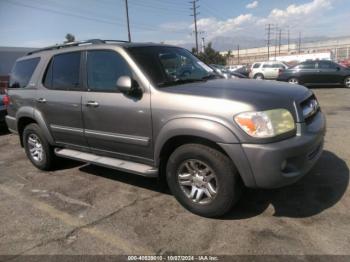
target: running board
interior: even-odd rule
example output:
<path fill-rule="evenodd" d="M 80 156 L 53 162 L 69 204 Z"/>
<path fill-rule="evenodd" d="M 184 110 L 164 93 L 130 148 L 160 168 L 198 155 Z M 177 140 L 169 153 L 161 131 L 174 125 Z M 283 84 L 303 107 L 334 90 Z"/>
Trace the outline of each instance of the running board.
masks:
<path fill-rule="evenodd" d="M 75 150 L 69 149 L 62 149 L 56 148 L 54 153 L 58 156 L 71 159 L 89 163 L 109 168 L 132 173 L 140 175 L 147 177 L 158 177 L 158 169 L 148 165 L 133 162 L 114 158 L 103 156 L 96 155 L 91 153 L 87 153 Z"/>

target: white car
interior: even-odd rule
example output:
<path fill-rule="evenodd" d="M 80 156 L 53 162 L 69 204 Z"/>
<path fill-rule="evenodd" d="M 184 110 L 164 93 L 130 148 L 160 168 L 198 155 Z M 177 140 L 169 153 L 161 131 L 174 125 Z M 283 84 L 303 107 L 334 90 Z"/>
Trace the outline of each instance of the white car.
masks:
<path fill-rule="evenodd" d="M 277 61 L 270 61 L 266 62 L 257 62 L 252 64 L 251 69 L 249 75 L 250 78 L 259 79 L 276 79 L 281 71 L 282 71 L 288 68 L 288 67 L 285 63 Z"/>

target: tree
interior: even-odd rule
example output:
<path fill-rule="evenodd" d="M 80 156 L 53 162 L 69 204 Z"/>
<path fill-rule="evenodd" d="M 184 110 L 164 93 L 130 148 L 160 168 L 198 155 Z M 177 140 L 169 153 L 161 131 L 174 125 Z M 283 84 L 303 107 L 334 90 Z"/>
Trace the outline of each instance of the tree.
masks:
<path fill-rule="evenodd" d="M 73 34 L 67 33 L 65 37 L 66 41 L 63 42 L 65 43 L 74 42 L 75 40 L 75 36 Z"/>
<path fill-rule="evenodd" d="M 199 59 L 208 64 L 219 64 L 223 65 L 226 64 L 226 60 L 225 57 L 220 54 L 221 53 L 212 48 L 212 44 L 210 41 L 207 46 L 204 49 L 204 53 L 202 52 L 197 55 Z"/>

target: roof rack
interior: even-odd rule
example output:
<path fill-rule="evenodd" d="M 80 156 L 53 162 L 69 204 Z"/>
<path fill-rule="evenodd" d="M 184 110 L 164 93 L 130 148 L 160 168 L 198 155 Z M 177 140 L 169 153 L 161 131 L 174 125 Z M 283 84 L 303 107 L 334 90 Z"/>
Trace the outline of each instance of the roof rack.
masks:
<path fill-rule="evenodd" d="M 117 42 L 124 42 L 126 43 L 130 41 L 120 40 L 109 40 L 93 39 L 89 39 L 91 40 L 80 41 L 70 42 L 62 44 L 58 44 L 56 45 L 50 46 L 32 51 L 27 53 L 27 55 L 32 55 L 30 54 L 38 53 L 44 51 L 54 50 L 64 48 L 70 47 L 77 46 L 92 44 L 103 44 Z"/>

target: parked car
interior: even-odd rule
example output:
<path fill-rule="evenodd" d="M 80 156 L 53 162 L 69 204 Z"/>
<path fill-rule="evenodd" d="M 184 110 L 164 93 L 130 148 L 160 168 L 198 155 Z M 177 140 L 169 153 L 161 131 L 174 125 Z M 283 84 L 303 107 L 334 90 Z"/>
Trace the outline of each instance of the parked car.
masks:
<path fill-rule="evenodd" d="M 285 64 L 281 62 L 277 61 L 270 61 L 266 62 L 262 62 L 254 63 L 251 67 L 251 69 L 249 75 L 250 78 L 259 79 L 259 80 L 264 79 L 276 79 L 281 71 L 282 71 L 288 68 L 289 67 Z"/>
<path fill-rule="evenodd" d="M 6 118 L 9 129 L 18 135 L 27 156 L 34 166 L 42 170 L 50 170 L 55 163 L 56 156 L 69 158 L 149 177 L 164 177 L 172 193 L 183 206 L 194 213 L 208 217 L 216 217 L 228 212 L 239 198 L 242 187 L 259 188 L 274 188 L 292 184 L 305 175 L 318 160 L 322 152 L 325 130 L 325 120 L 314 93 L 302 86 L 292 86 L 286 83 L 222 79 L 208 66 L 183 48 L 158 44 L 95 40 L 65 44 L 34 51 L 17 60 L 11 75 L 9 93 L 11 101 Z M 185 75 L 181 73 L 183 67 L 195 68 Z"/>
<path fill-rule="evenodd" d="M 247 79 L 249 76 L 250 70 L 251 69 L 246 66 L 243 66 L 233 71 L 233 73 L 238 73 L 245 76 Z"/>
<path fill-rule="evenodd" d="M 7 107 L 9 103 L 9 98 L 7 94 L 5 93 L 1 94 L 0 92 L 0 124 L 4 123 L 5 122 L 5 118 L 7 111 Z"/>
<path fill-rule="evenodd" d="M 247 78 L 247 77 L 237 72 L 231 71 L 229 71 L 223 66 L 222 65 L 210 64 L 210 67 L 217 73 L 227 79 L 230 78 Z"/>
<path fill-rule="evenodd" d="M 301 84 L 306 86 L 319 85 L 341 85 L 350 88 L 350 69 L 342 66 L 334 62 L 330 61 L 325 61 L 322 60 L 318 61 L 306 61 L 295 66 L 289 69 L 282 71 L 277 80 L 281 81 L 285 81 L 294 84 Z"/>

